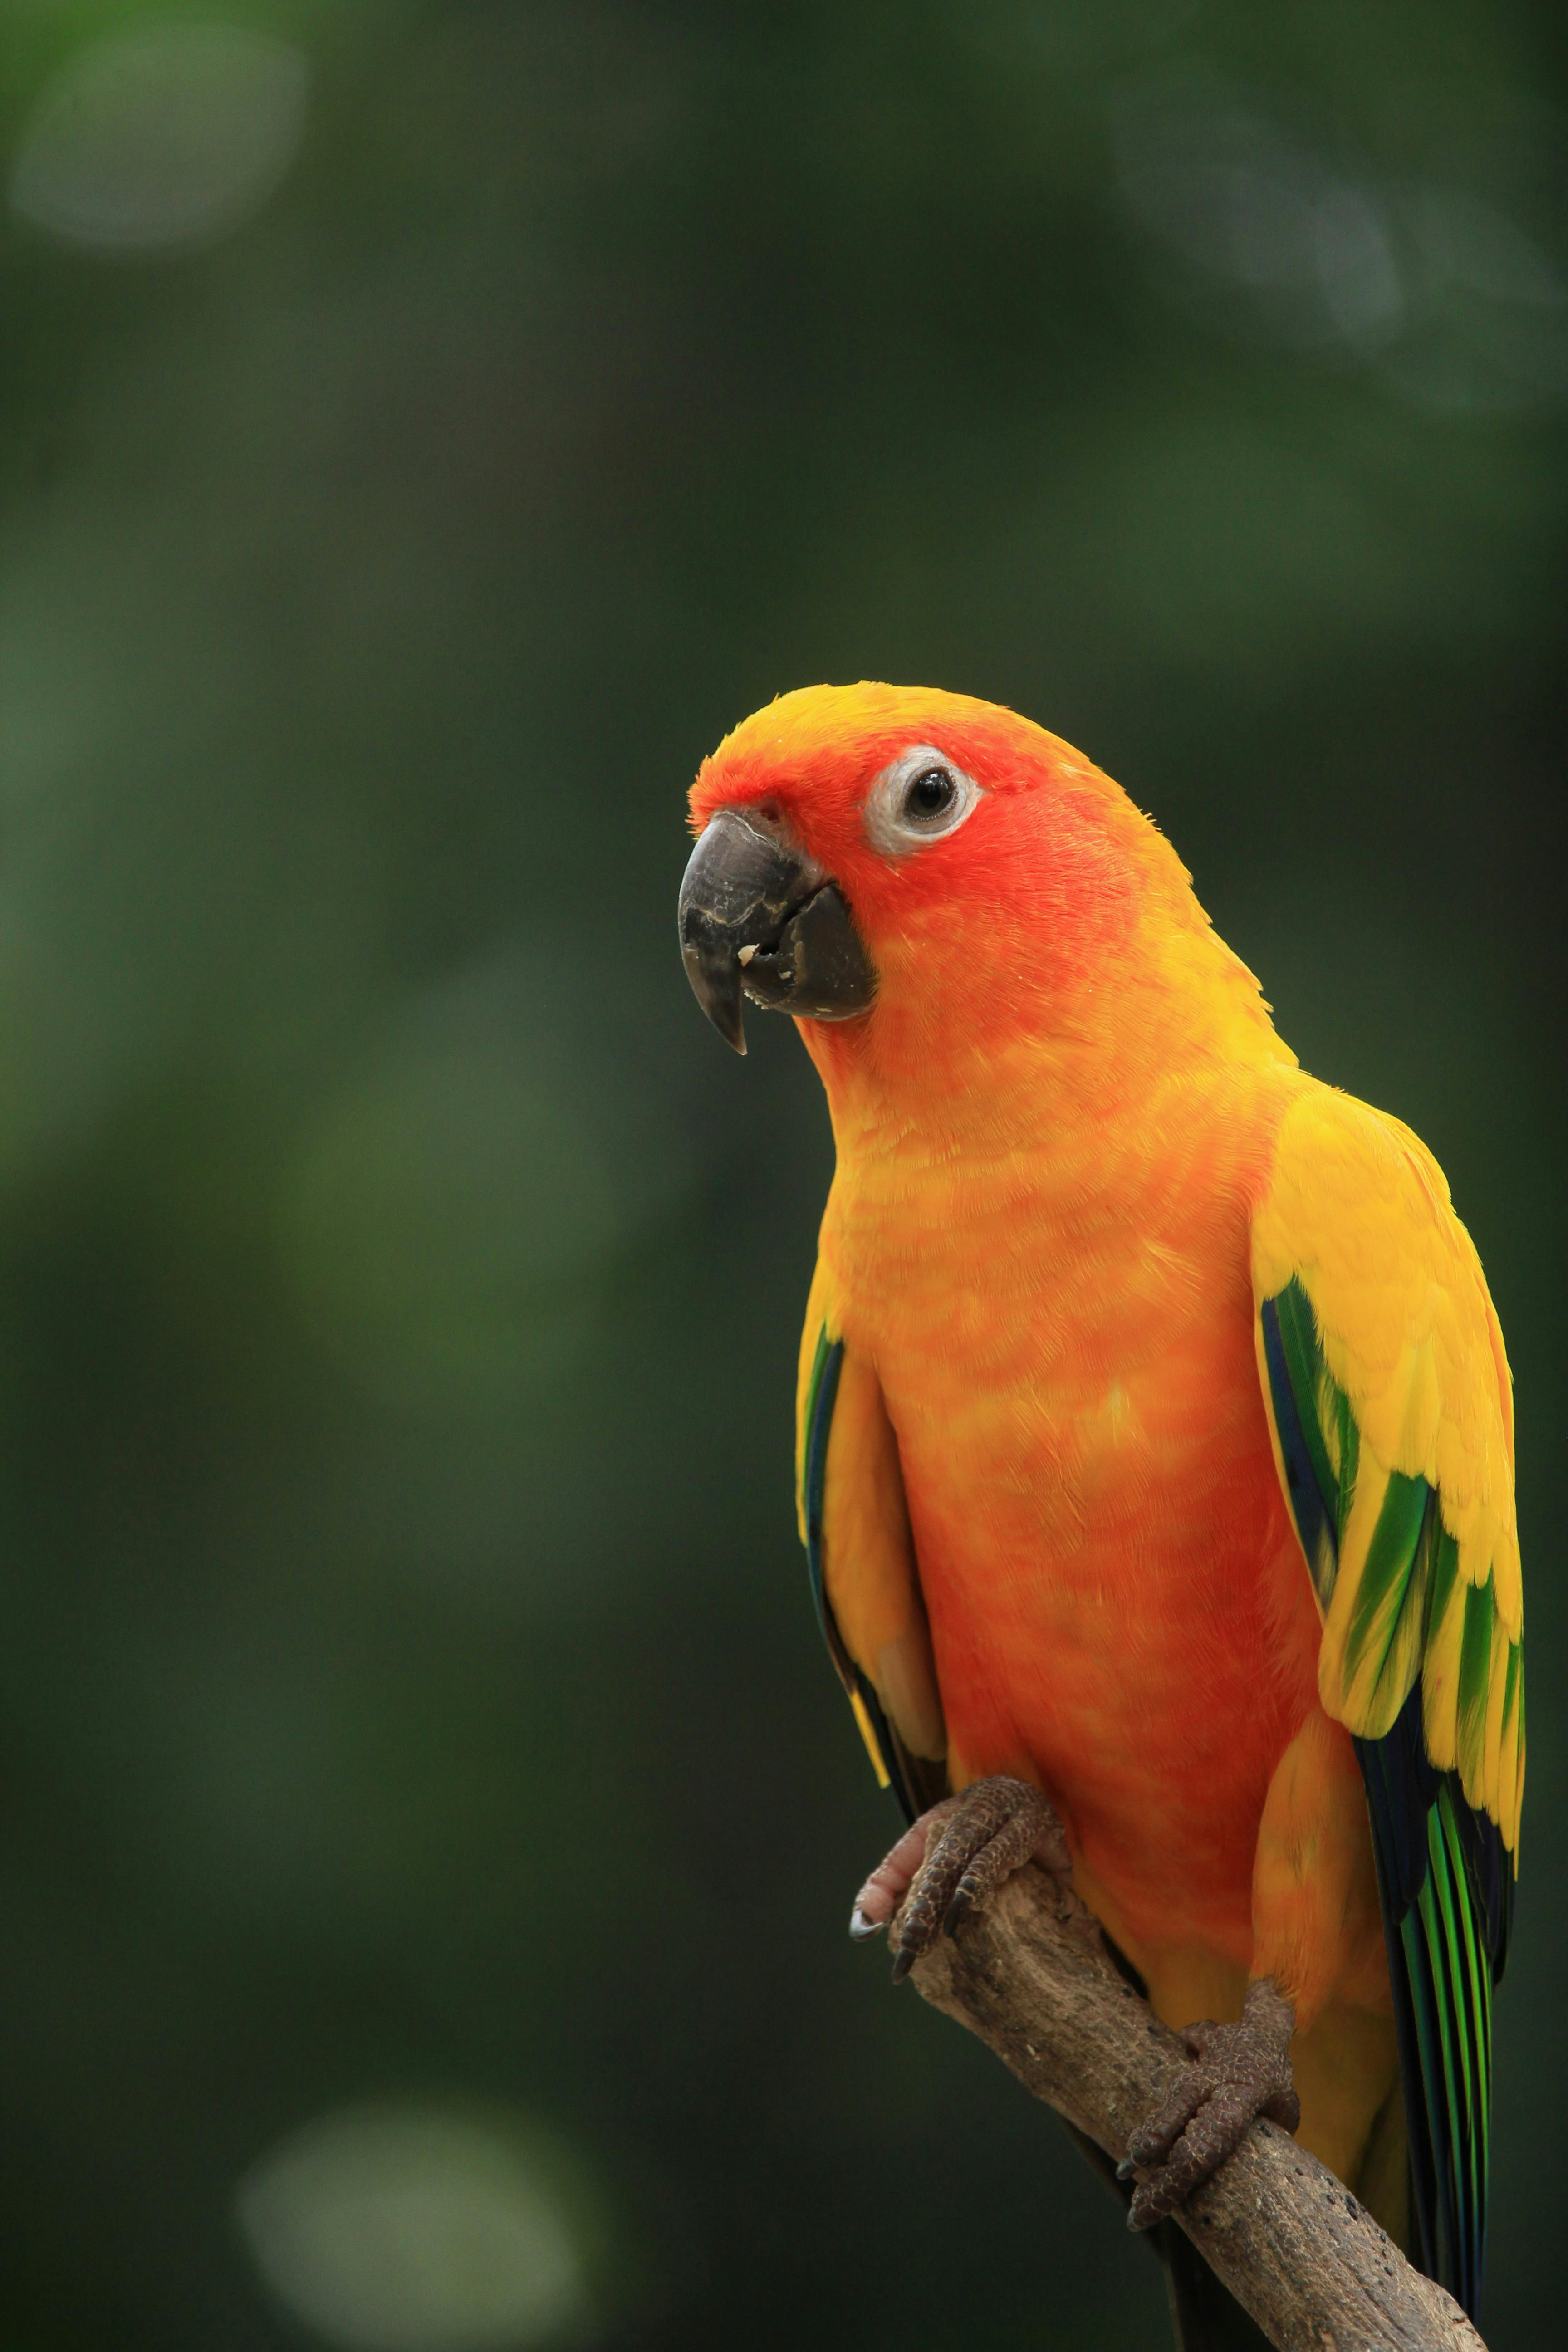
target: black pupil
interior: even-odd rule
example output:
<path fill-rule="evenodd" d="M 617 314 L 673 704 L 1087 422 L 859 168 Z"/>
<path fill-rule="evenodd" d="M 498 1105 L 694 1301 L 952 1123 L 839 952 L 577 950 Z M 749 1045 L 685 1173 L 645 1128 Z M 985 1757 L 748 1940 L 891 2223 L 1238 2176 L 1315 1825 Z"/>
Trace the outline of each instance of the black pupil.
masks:
<path fill-rule="evenodd" d="M 952 803 L 956 792 L 952 778 L 945 770 L 934 767 L 915 777 L 908 790 L 905 807 L 912 817 L 929 820 L 946 813 Z"/>

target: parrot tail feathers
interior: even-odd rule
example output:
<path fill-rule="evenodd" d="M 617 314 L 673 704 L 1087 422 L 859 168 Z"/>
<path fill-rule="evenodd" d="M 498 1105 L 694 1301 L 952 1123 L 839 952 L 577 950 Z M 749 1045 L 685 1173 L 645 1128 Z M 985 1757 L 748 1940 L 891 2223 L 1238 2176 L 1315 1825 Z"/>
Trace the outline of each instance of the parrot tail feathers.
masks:
<path fill-rule="evenodd" d="M 1455 1773 L 1436 1771 L 1424 1752 L 1417 1687 L 1391 1731 L 1380 1741 L 1357 1740 L 1371 1813 L 1406 2105 L 1414 2246 L 1419 2263 L 1473 2315 L 1479 2304 L 1486 2254 L 1491 2062 L 1491 1996 L 1506 1951 L 1514 1880 L 1497 1825 L 1468 1806 Z"/>

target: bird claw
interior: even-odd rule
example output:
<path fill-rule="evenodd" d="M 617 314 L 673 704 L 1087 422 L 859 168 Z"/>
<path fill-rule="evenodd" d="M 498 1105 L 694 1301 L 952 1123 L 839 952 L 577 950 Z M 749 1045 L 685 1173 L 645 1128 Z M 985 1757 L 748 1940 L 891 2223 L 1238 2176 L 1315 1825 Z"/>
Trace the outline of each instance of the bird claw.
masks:
<path fill-rule="evenodd" d="M 986 1902 L 999 1885 L 1033 1857 L 1058 1876 L 1067 1877 L 1072 1867 L 1059 1821 L 1041 1792 L 1028 1783 L 998 1775 L 980 1781 L 930 1810 L 899 1842 L 860 1890 L 851 1919 L 850 1934 L 860 1941 L 897 1917 L 893 1931 L 893 1979 L 901 1983 L 917 1959 Z"/>
<path fill-rule="evenodd" d="M 1226 2160 L 1260 2115 L 1294 2132 L 1301 2117 L 1288 2053 L 1294 2028 L 1294 2011 L 1270 1979 L 1250 1984 L 1241 2022 L 1223 2025 L 1205 2019 L 1185 2029 L 1181 2036 L 1194 2062 L 1181 2072 L 1164 2100 L 1131 2137 L 1126 2157 L 1117 2168 L 1119 2180 L 1136 2179 L 1128 2222 L 1134 2231 L 1145 2230 L 1174 2210 Z"/>

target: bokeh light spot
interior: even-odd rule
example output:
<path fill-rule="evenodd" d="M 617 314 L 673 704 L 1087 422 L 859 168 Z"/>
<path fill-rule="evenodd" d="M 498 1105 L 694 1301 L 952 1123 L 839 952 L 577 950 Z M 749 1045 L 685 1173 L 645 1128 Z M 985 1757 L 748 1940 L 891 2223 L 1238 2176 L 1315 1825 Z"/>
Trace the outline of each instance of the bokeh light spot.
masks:
<path fill-rule="evenodd" d="M 524 2131 L 440 2108 L 385 2105 L 346 2108 L 314 2121 L 259 2159 L 238 2185 L 237 2209 L 243 2237 L 269 2287 L 290 2312 L 330 2341 L 356 2352 L 489 2352 L 586 2340 L 592 2334 L 594 2314 L 577 2226 L 549 2145 Z"/>
<path fill-rule="evenodd" d="M 1178 264 L 1171 286 L 1248 335 L 1369 365 L 1390 387 L 1432 408 L 1522 409 L 1568 394 L 1568 274 L 1543 240 L 1500 206 L 1459 185 L 1412 181 L 1376 172 L 1369 159 L 1331 158 L 1286 124 L 1207 77 L 1190 75 L 1123 92 L 1112 110 L 1121 199 L 1142 226 Z"/>
<path fill-rule="evenodd" d="M 44 90 L 22 132 L 12 167 L 9 196 L 15 212 L 57 236 L 109 253 L 184 248 L 210 242 L 252 215 L 282 181 L 298 150 L 304 129 L 310 75 L 300 51 L 268 37 L 226 25 L 154 26 L 96 42 L 75 56 Z"/>

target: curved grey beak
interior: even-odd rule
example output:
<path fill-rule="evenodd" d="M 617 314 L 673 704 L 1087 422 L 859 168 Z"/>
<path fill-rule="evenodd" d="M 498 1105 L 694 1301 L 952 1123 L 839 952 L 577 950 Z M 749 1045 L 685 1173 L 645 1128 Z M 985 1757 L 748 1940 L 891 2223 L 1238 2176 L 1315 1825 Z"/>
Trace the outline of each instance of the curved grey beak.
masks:
<path fill-rule="evenodd" d="M 679 898 L 681 956 L 697 1001 L 727 1043 L 744 1055 L 742 992 L 763 1006 L 816 1019 L 845 1020 L 867 1012 L 875 995 L 877 974 L 838 888 L 816 864 L 763 819 L 734 810 L 721 810 L 708 824 L 689 861 Z"/>

